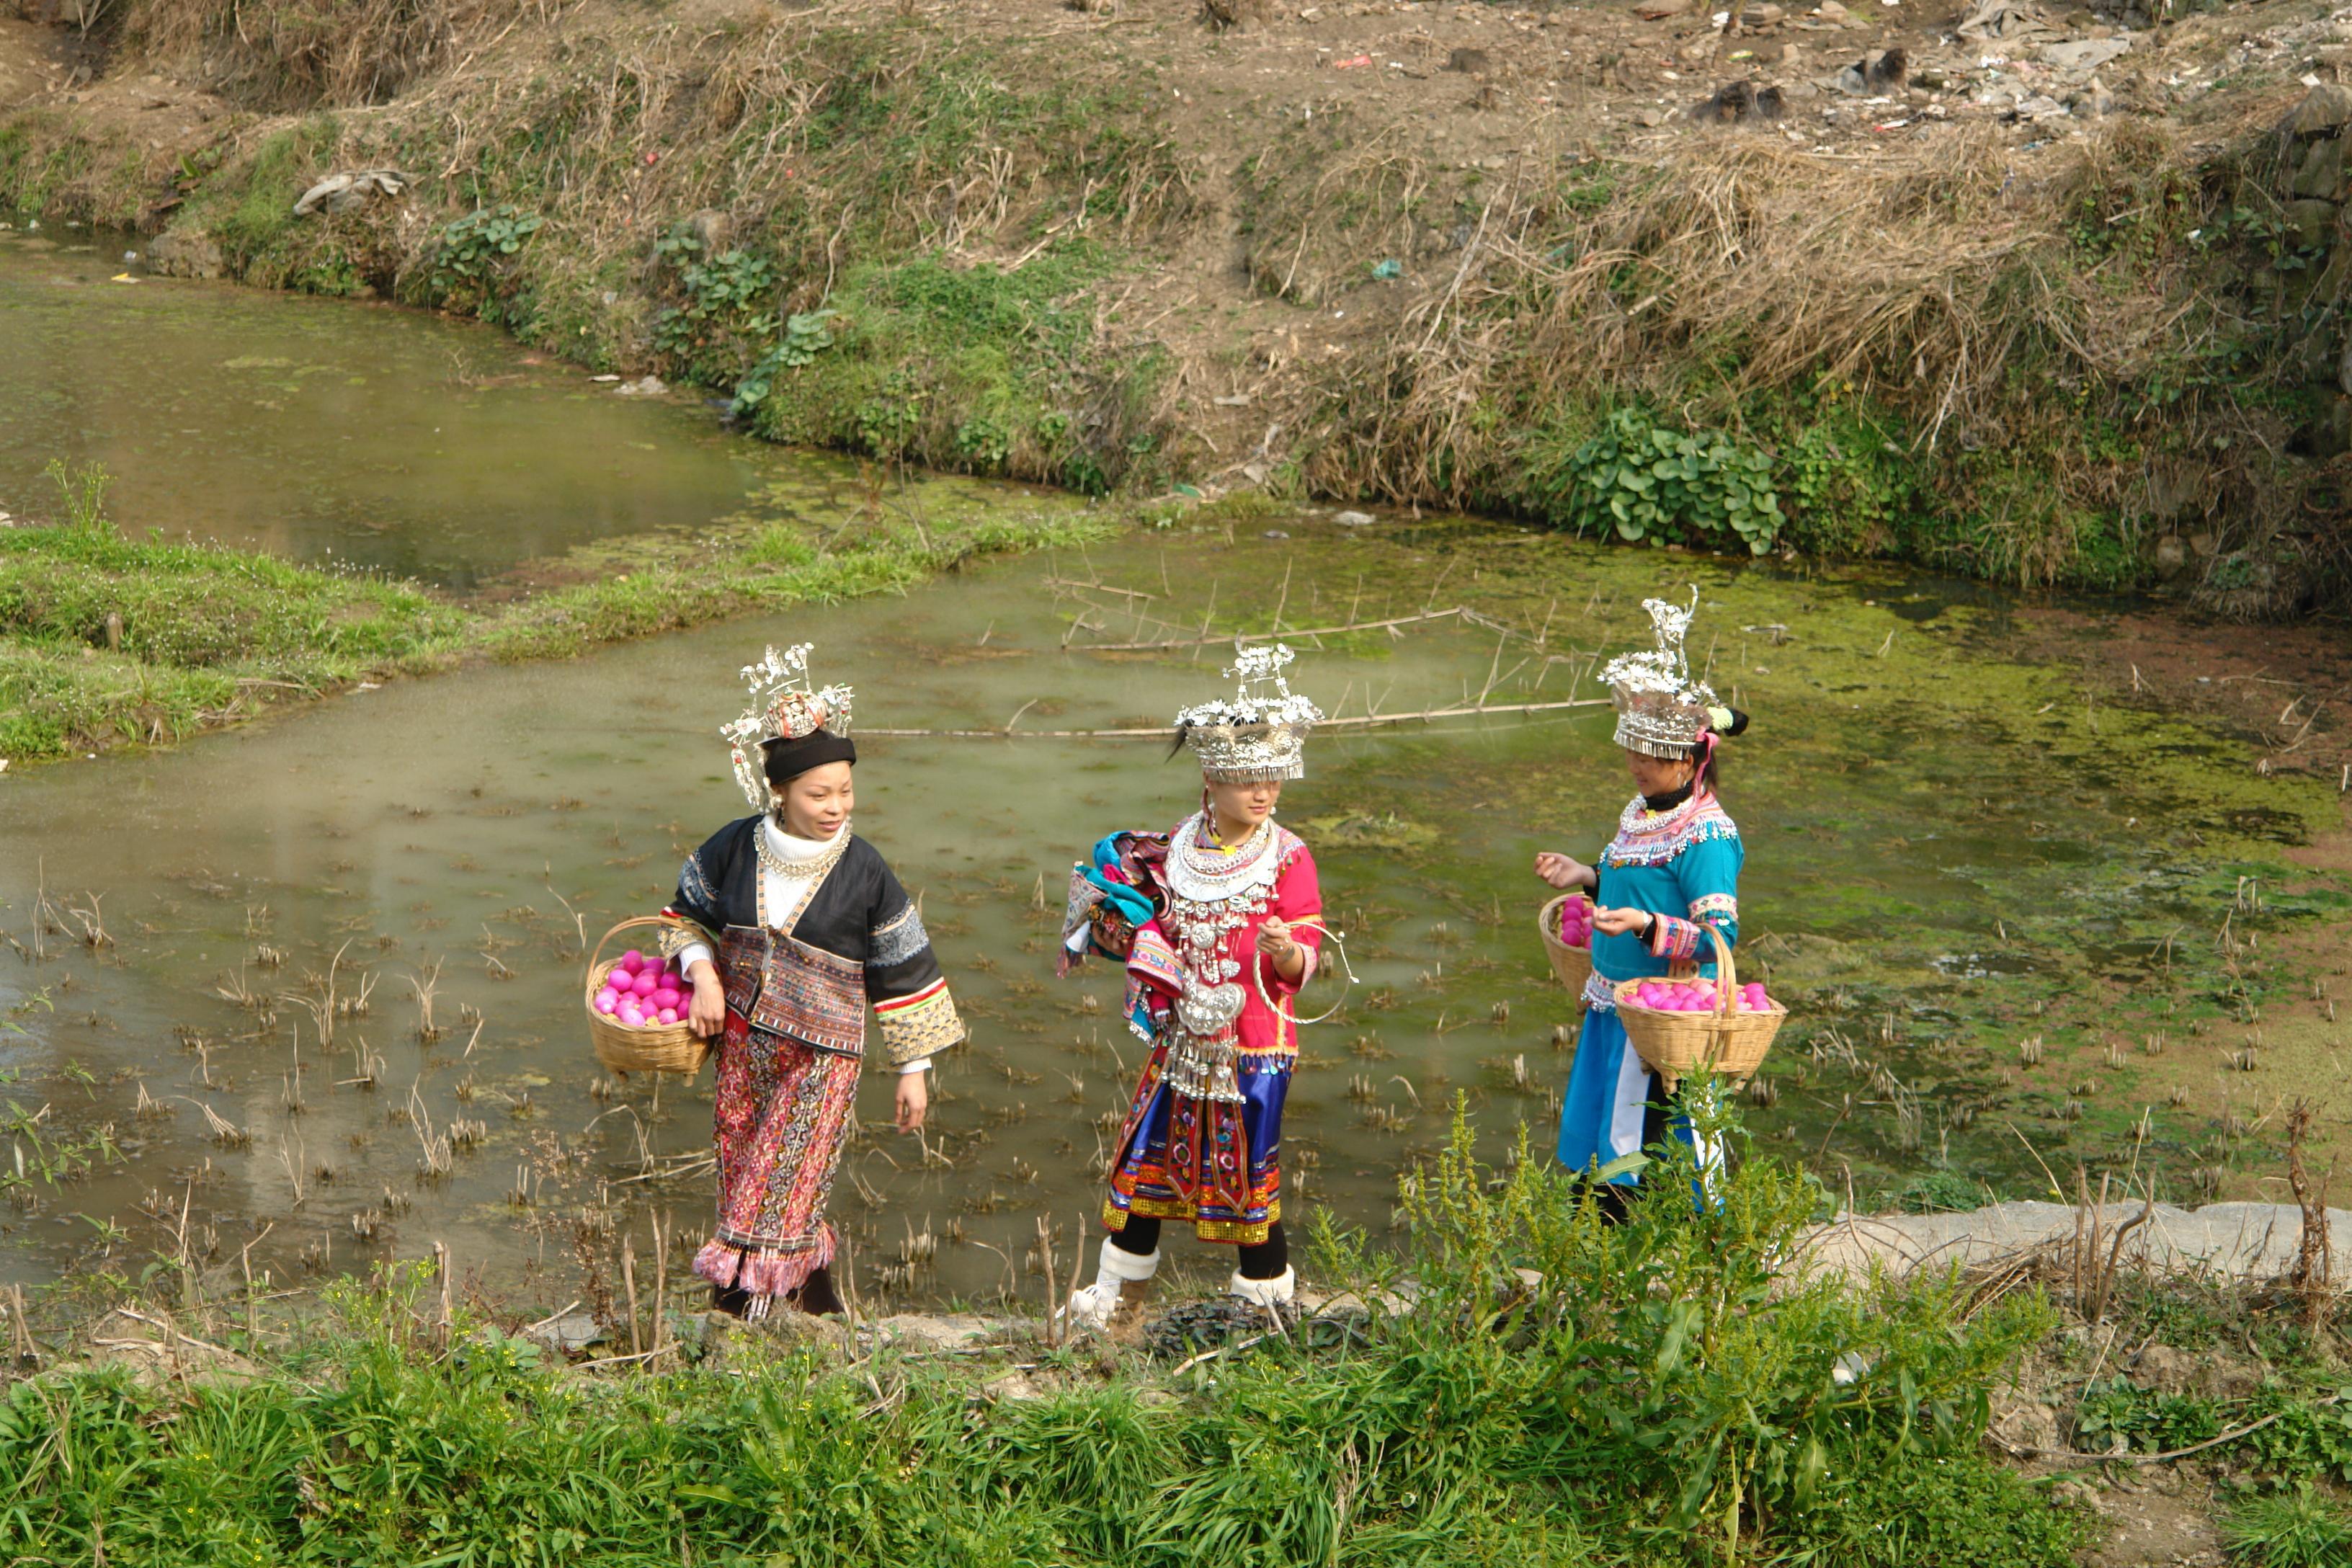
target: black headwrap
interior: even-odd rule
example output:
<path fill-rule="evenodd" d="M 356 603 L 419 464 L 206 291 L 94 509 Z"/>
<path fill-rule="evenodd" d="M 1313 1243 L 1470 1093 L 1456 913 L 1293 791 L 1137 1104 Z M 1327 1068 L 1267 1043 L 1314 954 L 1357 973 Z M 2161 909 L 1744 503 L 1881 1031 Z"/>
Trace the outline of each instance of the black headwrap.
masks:
<path fill-rule="evenodd" d="M 764 773 L 772 785 L 781 787 L 792 779 L 813 769 L 835 762 L 856 763 L 856 753 L 853 741 L 821 728 L 799 739 L 779 739 L 764 743 Z"/>

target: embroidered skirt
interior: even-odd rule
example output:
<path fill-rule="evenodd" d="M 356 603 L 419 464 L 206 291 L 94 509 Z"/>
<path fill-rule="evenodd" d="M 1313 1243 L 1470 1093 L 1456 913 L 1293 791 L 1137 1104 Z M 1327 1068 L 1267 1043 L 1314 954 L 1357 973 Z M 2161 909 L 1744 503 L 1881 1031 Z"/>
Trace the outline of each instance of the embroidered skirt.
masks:
<path fill-rule="evenodd" d="M 697 1253 L 695 1271 L 716 1285 L 742 1289 L 756 1297 L 778 1297 L 798 1289 L 813 1271 L 832 1262 L 837 1242 L 824 1215 L 855 1107 L 860 1058 L 816 1049 L 786 1037 L 752 1029 L 745 1016 L 730 1008 L 718 1065 L 714 1117 L 718 1171 L 718 1222 L 714 1237 Z"/>
<path fill-rule="evenodd" d="M 1279 1142 L 1282 1112 L 1296 1057 L 1287 1052 L 1242 1055 L 1234 1068 L 1241 1102 L 1199 1100 L 1174 1092 L 1164 1081 L 1166 1045 L 1156 1046 L 1133 1098 L 1111 1173 L 1102 1218 L 1108 1230 L 1121 1231 L 1130 1215 L 1191 1223 L 1202 1241 L 1248 1246 L 1263 1243 L 1280 1215 Z"/>

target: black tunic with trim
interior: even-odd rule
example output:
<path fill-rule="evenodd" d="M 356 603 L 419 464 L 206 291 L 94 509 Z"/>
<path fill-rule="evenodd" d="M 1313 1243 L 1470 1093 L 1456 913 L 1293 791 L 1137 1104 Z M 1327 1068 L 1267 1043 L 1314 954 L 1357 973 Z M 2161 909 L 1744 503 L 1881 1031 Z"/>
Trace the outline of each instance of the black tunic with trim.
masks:
<path fill-rule="evenodd" d="M 866 994 L 880 1024 L 886 1057 L 894 1067 L 923 1058 L 958 1043 L 966 1035 L 916 907 L 876 847 L 854 834 L 837 863 L 815 890 L 785 938 L 863 967 Z M 766 953 L 779 938 L 761 930 L 759 889 L 762 868 L 755 838 L 764 818 L 756 816 L 730 821 L 685 860 L 669 913 L 698 923 L 719 942 L 730 1006 L 754 1017 L 752 1003 L 765 978 L 753 984 L 731 955 L 749 951 L 764 973 Z"/>

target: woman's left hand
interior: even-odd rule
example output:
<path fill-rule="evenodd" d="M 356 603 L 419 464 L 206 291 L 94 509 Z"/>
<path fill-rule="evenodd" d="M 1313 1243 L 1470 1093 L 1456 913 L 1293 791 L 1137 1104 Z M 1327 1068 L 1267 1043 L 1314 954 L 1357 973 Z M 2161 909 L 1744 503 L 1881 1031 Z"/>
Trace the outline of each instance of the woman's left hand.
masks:
<path fill-rule="evenodd" d="M 928 1087 L 929 1070 L 900 1074 L 898 1079 L 895 1107 L 897 1131 L 903 1132 L 919 1132 L 925 1125 L 929 1100 Z"/>
<path fill-rule="evenodd" d="M 1593 929 L 1612 935 L 1642 935 L 1653 917 L 1650 912 L 1636 908 L 1596 908 L 1592 920 Z"/>

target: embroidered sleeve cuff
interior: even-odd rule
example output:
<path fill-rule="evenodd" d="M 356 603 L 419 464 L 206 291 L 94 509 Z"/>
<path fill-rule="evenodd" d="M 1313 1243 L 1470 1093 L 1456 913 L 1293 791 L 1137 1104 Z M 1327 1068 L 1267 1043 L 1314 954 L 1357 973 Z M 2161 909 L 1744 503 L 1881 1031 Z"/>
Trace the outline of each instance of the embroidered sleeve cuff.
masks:
<path fill-rule="evenodd" d="M 1692 958 L 1696 955 L 1705 937 L 1699 925 L 1688 920 L 1661 914 L 1654 917 L 1654 925 L 1649 940 L 1649 948 L 1654 955 L 1669 961 Z"/>
<path fill-rule="evenodd" d="M 961 1041 L 967 1035 L 943 978 L 908 996 L 876 1003 L 876 1008 L 886 1059 L 895 1068 L 929 1058 Z"/>

